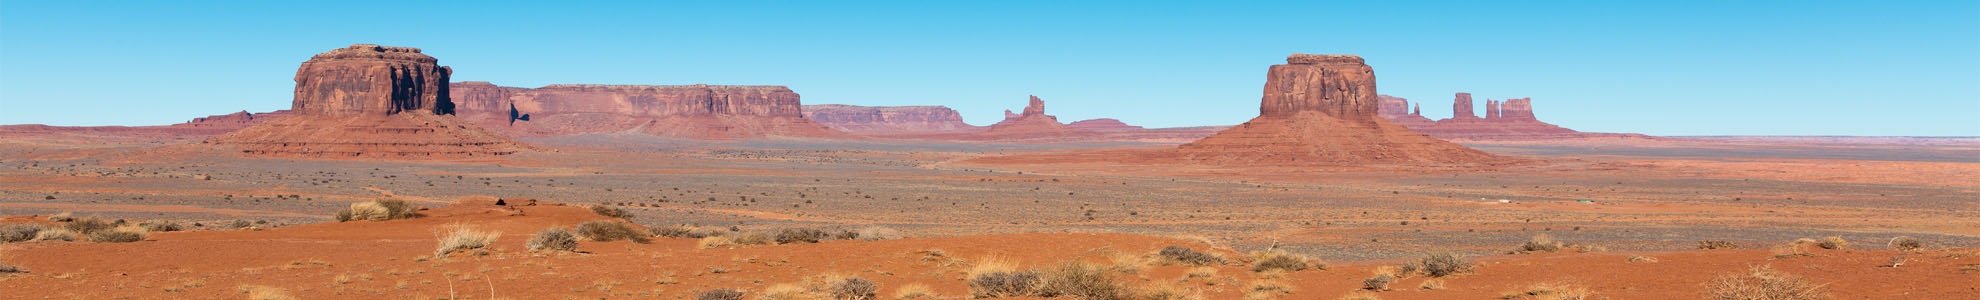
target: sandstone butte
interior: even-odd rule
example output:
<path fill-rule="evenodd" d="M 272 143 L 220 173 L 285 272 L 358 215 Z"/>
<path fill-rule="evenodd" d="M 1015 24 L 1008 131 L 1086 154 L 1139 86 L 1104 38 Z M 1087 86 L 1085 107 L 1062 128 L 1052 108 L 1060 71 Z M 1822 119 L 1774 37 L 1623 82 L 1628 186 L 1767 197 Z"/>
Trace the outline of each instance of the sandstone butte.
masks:
<path fill-rule="evenodd" d="M 798 94 L 784 86 L 690 85 L 622 85 L 556 84 L 535 88 L 504 87 L 485 82 L 461 82 L 454 85 L 460 115 L 473 123 L 517 137 L 533 137 L 626 132 L 673 138 L 702 139 L 735 139 L 771 137 L 844 138 L 850 135 L 804 118 Z M 517 115 L 526 114 L 531 117 L 526 121 L 511 119 L 512 108 Z"/>
<path fill-rule="evenodd" d="M 455 105 L 450 97 L 448 81 L 452 71 L 416 48 L 358 44 L 316 55 L 302 64 L 297 73 L 293 102 L 287 116 L 258 122 L 223 116 L 217 119 L 197 120 L 193 123 L 227 124 L 253 122 L 251 126 L 205 140 L 207 144 L 235 148 L 244 153 L 254 155 L 321 157 L 449 158 L 513 154 L 528 149 L 519 143 L 454 118 Z"/>
<path fill-rule="evenodd" d="M 843 131 L 854 133 L 925 132 L 978 131 L 982 127 L 966 124 L 958 112 L 945 106 L 862 106 L 833 104 L 803 105 L 803 118 Z"/>
<path fill-rule="evenodd" d="M 1381 100 L 1379 115 L 1386 119 L 1435 138 L 1455 140 L 1533 140 L 1575 138 L 1651 138 L 1642 134 L 1598 133 L 1582 132 L 1539 121 L 1534 114 L 1530 98 L 1518 98 L 1502 100 L 1486 100 L 1486 117 L 1481 118 L 1474 115 L 1471 93 L 1456 93 L 1453 103 L 1454 117 L 1435 121 L 1422 116 L 1419 103 L 1415 111 L 1404 110 L 1409 104 L 1407 99 L 1382 95 L 1378 96 Z"/>
<path fill-rule="evenodd" d="M 978 140 L 1030 140 L 1068 138 L 1092 136 L 1092 132 L 1076 129 L 1059 122 L 1055 116 L 1045 114 L 1044 102 L 1038 96 L 1030 96 L 1029 103 L 1023 110 L 1021 114 L 1012 115 L 1007 111 L 1007 119 L 998 123 L 990 125 L 986 130 L 970 138 Z"/>
<path fill-rule="evenodd" d="M 1253 165 L 1315 164 L 1444 164 L 1489 162 L 1503 159 L 1490 154 L 1427 136 L 1378 116 L 1379 103 L 1374 72 L 1359 56 L 1296 54 L 1287 57 L 1287 64 L 1270 66 L 1264 88 L 1259 116 L 1242 124 L 1197 141 L 1182 145 L 1176 149 L 1184 160 L 1218 164 Z"/>

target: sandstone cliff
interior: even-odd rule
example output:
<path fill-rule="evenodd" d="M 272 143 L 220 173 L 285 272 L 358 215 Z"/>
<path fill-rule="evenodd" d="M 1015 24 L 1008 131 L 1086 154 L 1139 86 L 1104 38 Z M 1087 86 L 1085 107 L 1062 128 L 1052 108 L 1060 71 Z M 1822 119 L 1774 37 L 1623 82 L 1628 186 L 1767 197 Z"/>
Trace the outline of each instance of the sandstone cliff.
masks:
<path fill-rule="evenodd" d="M 513 136 L 546 136 L 622 132 L 635 132 L 658 136 L 701 139 L 733 139 L 777 136 L 796 137 L 848 137 L 844 133 L 805 119 L 798 94 L 782 86 L 675 85 L 615 85 L 555 84 L 533 89 L 499 86 L 484 82 L 461 82 L 456 87 L 462 116 L 479 124 Z M 511 123 L 511 107 L 518 114 L 529 114 L 530 120 Z"/>
<path fill-rule="evenodd" d="M 1483 118 L 1468 117 L 1470 93 L 1458 93 L 1454 99 L 1454 118 L 1432 121 L 1421 116 L 1419 112 L 1408 115 L 1384 114 L 1383 118 L 1438 139 L 1475 141 L 1492 140 L 1532 140 L 1578 138 L 1650 138 L 1639 134 L 1595 133 L 1582 132 L 1539 121 L 1534 116 L 1530 98 L 1518 98 L 1503 100 L 1487 100 L 1486 105 L 1487 116 Z"/>
<path fill-rule="evenodd" d="M 1007 111 L 1007 120 L 988 126 L 988 129 L 969 138 L 978 140 L 1018 140 L 1057 139 L 1087 136 L 1092 136 L 1091 132 L 1071 128 L 1060 122 L 1053 116 L 1045 114 L 1043 101 L 1036 96 L 1031 96 L 1028 105 L 1023 109 L 1023 113 L 1015 116 L 1009 116 Z"/>
<path fill-rule="evenodd" d="M 295 78 L 296 88 L 290 116 L 256 123 L 248 127 L 209 139 L 207 143 L 236 149 L 245 154 L 311 157 L 371 157 L 416 158 L 484 156 L 511 154 L 528 149 L 508 139 L 455 119 L 452 115 L 455 107 L 449 95 L 450 68 L 437 65 L 437 60 L 413 48 L 360 44 L 319 54 L 302 64 Z M 226 123 L 254 116 L 244 116 L 195 121 L 195 123 Z"/>
<path fill-rule="evenodd" d="M 805 118 L 839 130 L 855 133 L 894 132 L 967 131 L 979 130 L 981 128 L 964 123 L 959 112 L 944 106 L 862 106 L 831 104 L 802 106 Z"/>
<path fill-rule="evenodd" d="M 1178 150 L 1184 159 L 1206 163 L 1248 165 L 1327 164 L 1450 164 L 1498 161 L 1496 156 L 1420 134 L 1378 116 L 1379 108 L 1374 72 L 1359 56 L 1295 54 L 1288 57 L 1287 63 L 1269 68 L 1261 103 L 1261 115 L 1245 123 L 1203 139 L 1179 146 Z"/>

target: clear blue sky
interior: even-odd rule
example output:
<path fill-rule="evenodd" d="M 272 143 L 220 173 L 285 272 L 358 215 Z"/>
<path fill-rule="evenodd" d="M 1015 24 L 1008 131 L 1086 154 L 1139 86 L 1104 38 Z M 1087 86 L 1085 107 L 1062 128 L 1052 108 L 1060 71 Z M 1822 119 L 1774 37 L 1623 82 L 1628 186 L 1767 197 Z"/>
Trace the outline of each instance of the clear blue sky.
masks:
<path fill-rule="evenodd" d="M 1580 130 L 1668 135 L 1849 135 L 1980 136 L 1980 1 L 1613 2 L 1609 1 L 1499 2 L 1292 1 L 1102 2 L 1045 1 L 823 2 L 714 1 L 690 3 L 541 3 L 394 1 L 132 1 L 0 1 L 0 124 L 154 125 L 243 110 L 258 112 L 289 108 L 295 68 L 313 54 L 355 43 L 418 47 L 456 69 L 455 79 L 528 87 L 557 83 L 654 84 L 753 84 L 790 86 L 809 104 L 944 105 L 960 110 L 968 121 L 981 126 L 1001 119 L 1001 110 L 1022 108 L 1027 95 L 1040 95 L 1063 121 L 1110 117 L 1149 127 L 1237 124 L 1256 115 L 1266 68 L 1293 52 L 1359 54 L 1377 70 L 1380 92 L 1422 102 L 1431 118 L 1447 117 L 1452 93 L 1465 91 L 1484 98 L 1532 97 L 1540 119 Z"/>

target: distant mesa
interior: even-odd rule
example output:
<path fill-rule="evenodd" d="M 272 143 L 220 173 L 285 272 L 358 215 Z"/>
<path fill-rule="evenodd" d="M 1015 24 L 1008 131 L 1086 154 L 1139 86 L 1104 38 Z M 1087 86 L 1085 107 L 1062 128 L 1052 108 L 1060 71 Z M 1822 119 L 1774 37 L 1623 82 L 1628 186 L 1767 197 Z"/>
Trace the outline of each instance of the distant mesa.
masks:
<path fill-rule="evenodd" d="M 1028 105 L 1023 109 L 1023 113 L 1013 116 L 1007 111 L 1007 120 L 988 126 L 987 130 L 975 135 L 972 139 L 985 140 L 1013 140 L 1062 138 L 1092 136 L 1092 132 L 1076 129 L 1059 122 L 1055 116 L 1045 114 L 1045 103 L 1036 95 L 1030 97 Z"/>
<path fill-rule="evenodd" d="M 972 131 L 981 130 L 982 127 L 970 125 L 964 122 L 959 112 L 944 106 L 863 106 L 832 104 L 804 105 L 802 114 L 805 118 L 838 130 L 859 134 L 876 133 Z"/>
<path fill-rule="evenodd" d="M 804 118 L 798 94 L 784 86 L 694 85 L 629 85 L 555 84 L 536 88 L 504 87 L 485 82 L 454 83 L 460 116 L 477 124 L 515 137 L 535 137 L 609 133 L 634 133 L 665 137 L 696 139 L 736 139 L 770 137 L 843 138 L 850 135 Z M 519 118 L 528 115 L 526 122 Z"/>
<path fill-rule="evenodd" d="M 452 70 L 414 48 L 358 44 L 316 55 L 301 65 L 295 78 L 296 86 L 291 108 L 286 117 L 256 122 L 252 114 L 216 117 L 192 122 L 216 124 L 254 124 L 247 127 L 205 140 L 210 144 L 235 147 L 248 154 L 277 156 L 330 157 L 440 158 L 503 155 L 516 153 L 528 149 L 509 139 L 457 120 L 452 115 L 456 106 L 450 97 L 448 81 Z"/>
<path fill-rule="evenodd" d="M 1620 138 L 1647 139 L 1651 137 L 1639 134 L 1582 132 L 1539 121 L 1535 116 L 1530 98 L 1519 98 L 1500 100 L 1487 99 L 1485 105 L 1486 116 L 1481 118 L 1474 114 L 1471 93 L 1455 93 L 1453 104 L 1453 117 L 1434 121 L 1422 116 L 1419 102 L 1417 110 L 1406 113 L 1396 108 L 1408 106 L 1408 99 L 1381 95 L 1383 106 L 1380 116 L 1398 124 L 1439 139 L 1478 141 L 1501 140 L 1530 140 L 1576 138 Z"/>
<path fill-rule="evenodd" d="M 1135 126 L 1127 124 L 1119 120 L 1110 118 L 1100 118 L 1078 121 L 1066 125 L 1075 129 L 1091 131 L 1122 131 L 1141 130 L 1146 128 L 1139 126 Z"/>
<path fill-rule="evenodd" d="M 1374 72 L 1359 56 L 1295 54 L 1288 57 L 1288 64 L 1270 66 L 1264 88 L 1259 117 L 1211 136 L 1177 147 L 1183 159 L 1206 163 L 1248 165 L 1322 164 L 1444 164 L 1489 162 L 1502 159 L 1487 153 L 1423 135 L 1379 116 L 1382 98 L 1378 97 Z"/>

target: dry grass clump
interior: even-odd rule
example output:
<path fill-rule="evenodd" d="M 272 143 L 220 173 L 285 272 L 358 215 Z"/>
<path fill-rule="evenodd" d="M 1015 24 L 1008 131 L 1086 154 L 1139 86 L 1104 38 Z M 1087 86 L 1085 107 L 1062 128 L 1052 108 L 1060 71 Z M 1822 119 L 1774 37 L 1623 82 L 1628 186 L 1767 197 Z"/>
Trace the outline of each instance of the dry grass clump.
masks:
<path fill-rule="evenodd" d="M 798 300 L 823 299 L 821 297 L 809 294 L 805 288 L 799 285 L 785 283 L 787 284 L 778 284 L 770 286 L 762 290 L 755 298 L 755 300 Z"/>
<path fill-rule="evenodd" d="M 76 233 L 85 235 L 99 231 L 111 229 L 116 225 L 93 216 L 90 217 L 74 218 L 63 224 L 63 228 Z"/>
<path fill-rule="evenodd" d="M 1066 297 L 1078 299 L 1127 299 L 1131 294 L 1127 289 L 1116 282 L 1114 277 L 1102 267 L 1075 260 L 1048 270 L 1043 274 L 1044 281 L 1037 295 L 1043 297 Z"/>
<path fill-rule="evenodd" d="M 1420 267 L 1419 272 L 1431 277 L 1441 277 L 1472 272 L 1477 267 L 1474 263 L 1468 260 L 1465 256 L 1449 251 L 1438 251 L 1428 253 L 1414 264 Z"/>
<path fill-rule="evenodd" d="M 546 229 L 533 236 L 526 244 L 527 249 L 531 251 L 562 251 L 569 252 L 574 251 L 578 244 L 576 236 L 567 229 L 560 227 Z"/>
<path fill-rule="evenodd" d="M 41 232 L 48 229 L 47 226 L 20 224 L 18 225 L 7 225 L 0 228 L 0 243 L 7 243 L 28 241 L 32 240 Z"/>
<path fill-rule="evenodd" d="M 1172 245 L 1163 248 L 1156 253 L 1166 262 L 1171 262 L 1191 266 L 1219 265 L 1224 263 L 1224 259 L 1218 255 L 1198 251 L 1185 247 Z"/>
<path fill-rule="evenodd" d="M 1654 263 L 1659 261 L 1655 257 L 1643 256 L 1632 256 L 1628 258 L 1628 262 L 1637 262 Z"/>
<path fill-rule="evenodd" d="M 878 285 L 871 281 L 856 277 L 849 277 L 834 281 L 829 288 L 829 293 L 833 300 L 872 300 L 877 298 Z"/>
<path fill-rule="evenodd" d="M 437 257 L 443 257 L 452 252 L 464 250 L 483 249 L 489 246 L 500 236 L 499 232 L 478 231 L 468 226 L 454 225 L 451 230 L 443 230 L 438 233 L 444 235 L 439 238 L 439 242 L 434 254 Z"/>
<path fill-rule="evenodd" d="M 60 228 L 50 228 L 38 232 L 33 239 L 37 241 L 75 241 L 79 235 L 72 231 Z"/>
<path fill-rule="evenodd" d="M 237 287 L 237 291 L 247 295 L 248 299 L 253 300 L 292 300 L 297 299 L 293 296 L 289 295 L 285 289 L 267 286 L 251 285 L 243 285 Z"/>
<path fill-rule="evenodd" d="M 72 212 L 62 212 L 57 214 L 49 216 L 46 220 L 57 222 L 69 222 L 75 220 Z"/>
<path fill-rule="evenodd" d="M 352 203 L 348 208 L 337 212 L 338 221 L 381 221 L 416 218 L 421 216 L 418 211 L 419 209 L 403 200 L 396 199 L 381 200 Z"/>
<path fill-rule="evenodd" d="M 1811 257 L 1815 254 L 1810 253 L 1807 248 L 1819 242 L 1809 239 L 1803 238 L 1786 244 L 1771 248 L 1775 258 L 1780 259 L 1800 257 Z"/>
<path fill-rule="evenodd" d="M 1374 293 L 1366 291 L 1355 291 L 1336 299 L 1339 300 L 1380 300 L 1380 298 Z"/>
<path fill-rule="evenodd" d="M 1584 288 L 1576 287 L 1570 285 L 1559 283 L 1543 283 L 1529 286 L 1520 292 L 1509 293 L 1501 297 L 1501 299 L 1521 299 L 1544 300 L 1576 300 L 1591 299 L 1593 293 Z"/>
<path fill-rule="evenodd" d="M 1812 283 L 1798 276 L 1778 271 L 1764 265 L 1751 268 L 1748 272 L 1718 275 L 1712 282 L 1708 292 L 1714 300 L 1758 300 L 1789 299 L 1798 300 L 1831 299 L 1823 290 L 1824 285 Z"/>
<path fill-rule="evenodd" d="M 630 219 L 634 217 L 631 213 L 623 209 L 607 206 L 602 204 L 590 207 L 593 212 L 599 215 L 604 216 L 621 219 Z"/>
<path fill-rule="evenodd" d="M 1255 263 L 1252 269 L 1253 272 L 1279 271 L 1286 272 L 1292 272 L 1301 271 L 1309 268 L 1326 269 L 1325 264 L 1302 255 L 1278 250 L 1271 251 L 1254 252 Z"/>
<path fill-rule="evenodd" d="M 108 230 L 98 230 L 86 234 L 91 242 L 118 243 L 123 243 L 141 241 L 146 238 L 147 233 L 143 227 L 135 226 L 124 226 Z"/>
<path fill-rule="evenodd" d="M 1832 236 L 1820 240 L 1816 245 L 1824 249 L 1837 250 L 1842 250 L 1847 249 L 1849 242 L 1846 240 L 1838 236 Z"/>
<path fill-rule="evenodd" d="M 651 242 L 651 236 L 646 232 L 626 222 L 614 220 L 595 220 L 581 223 L 576 229 L 577 235 L 591 241 L 606 242 L 624 239 L 643 244 Z"/>
<path fill-rule="evenodd" d="M 183 227 L 179 224 L 175 222 L 156 220 L 140 222 L 139 225 L 148 231 L 153 232 L 170 232 L 183 230 Z"/>
<path fill-rule="evenodd" d="M 1034 295 L 1043 280 L 1037 272 L 1016 270 L 1015 265 L 1001 259 L 989 258 L 978 259 L 967 272 L 972 298 L 1024 297 Z"/>
<path fill-rule="evenodd" d="M 1445 282 L 1441 280 L 1432 279 L 1423 281 L 1419 286 L 1419 289 L 1424 290 L 1440 290 L 1445 288 L 1444 283 Z"/>
<path fill-rule="evenodd" d="M 1887 244 L 1887 246 L 1895 250 L 1908 252 L 1920 250 L 1924 248 L 1923 242 L 1921 240 L 1907 236 L 1901 236 L 1891 239 Z"/>
<path fill-rule="evenodd" d="M 681 224 L 682 225 L 651 227 L 648 229 L 650 234 L 657 237 L 674 238 L 693 238 L 697 239 L 715 236 L 720 236 L 728 233 L 720 230 L 709 228 L 701 228 L 689 225 Z"/>
<path fill-rule="evenodd" d="M 886 227 L 870 226 L 853 231 L 855 239 L 863 241 L 872 241 L 891 240 L 904 238 L 904 235 L 898 230 Z"/>
<path fill-rule="evenodd" d="M 1550 236 L 1543 234 L 1533 236 L 1529 241 L 1522 244 L 1515 252 L 1519 253 L 1550 252 L 1558 252 L 1565 245 L 1561 242 L 1553 240 Z"/>
<path fill-rule="evenodd" d="M 706 237 L 699 240 L 698 244 L 700 248 L 707 249 L 722 247 L 730 247 L 756 245 L 769 245 L 772 241 L 768 235 L 760 232 L 748 232 L 739 234 L 712 236 Z"/>
<path fill-rule="evenodd" d="M 939 294 L 927 285 L 918 283 L 911 283 L 902 286 L 893 293 L 894 299 L 901 300 L 932 300 L 941 298 Z"/>
<path fill-rule="evenodd" d="M 740 300 L 744 299 L 745 292 L 737 289 L 716 289 L 700 292 L 695 299 L 700 300 Z"/>
<path fill-rule="evenodd" d="M 1283 295 L 1289 294 L 1293 292 L 1293 288 L 1285 283 L 1276 281 L 1261 280 L 1253 281 L 1244 291 L 1244 298 L 1248 300 L 1256 300 L 1275 299 Z"/>
<path fill-rule="evenodd" d="M 1362 283 L 1362 289 L 1374 291 L 1385 291 L 1390 290 L 1389 285 L 1397 280 L 1397 278 L 1389 274 L 1377 274 L 1379 275 L 1364 279 Z"/>
<path fill-rule="evenodd" d="M 1697 249 L 1707 250 L 1728 249 L 1740 249 L 1741 247 L 1736 243 L 1724 240 L 1707 240 L 1698 242 Z"/>
<path fill-rule="evenodd" d="M 772 235 L 774 241 L 778 244 L 811 243 L 816 243 L 831 237 L 830 233 L 823 230 L 812 228 L 787 228 L 776 230 Z"/>
<path fill-rule="evenodd" d="M 28 272 L 20 268 L 3 263 L 0 263 L 0 274 L 19 273 L 28 273 Z"/>

